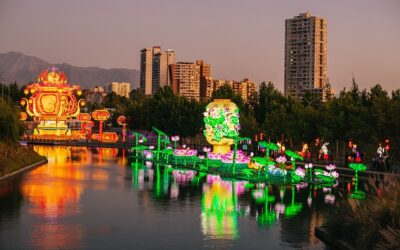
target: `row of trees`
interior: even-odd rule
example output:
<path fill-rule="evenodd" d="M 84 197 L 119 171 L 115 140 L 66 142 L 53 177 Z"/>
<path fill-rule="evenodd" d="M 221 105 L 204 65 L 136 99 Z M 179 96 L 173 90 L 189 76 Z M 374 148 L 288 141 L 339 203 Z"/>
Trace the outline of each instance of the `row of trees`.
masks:
<path fill-rule="evenodd" d="M 19 113 L 17 108 L 13 104 L 8 101 L 4 100 L 0 97 L 0 142 L 6 141 L 9 142 L 15 142 L 17 141 L 20 134 L 22 133 L 23 129 L 19 121 Z"/>
<path fill-rule="evenodd" d="M 240 107 L 241 135 L 250 137 L 259 132 L 263 132 L 270 141 L 277 141 L 283 134 L 295 147 L 304 141 L 313 141 L 316 137 L 320 137 L 332 144 L 337 141 L 344 142 L 351 138 L 356 143 L 360 145 L 366 150 L 374 150 L 378 142 L 387 139 L 391 139 L 393 147 L 398 147 L 400 126 L 400 90 L 394 91 L 390 94 L 379 85 L 375 85 L 368 90 L 360 90 L 355 82 L 349 90 L 343 89 L 338 96 L 324 103 L 316 95 L 308 94 L 301 100 L 282 95 L 271 82 L 267 83 L 262 82 L 258 92 L 253 94 L 248 103 L 244 103 L 241 97 L 235 94 L 232 89 L 227 85 L 214 92 L 211 100 L 204 102 L 199 102 L 174 95 L 171 88 L 167 87 L 162 88 L 154 96 L 147 96 L 136 90 L 131 92 L 130 98 L 121 97 L 113 93 L 107 95 L 101 105 L 88 104 L 89 109 L 102 108 L 100 107 L 115 108 L 114 123 L 117 116 L 121 114 L 128 116 L 129 120 L 129 127 L 134 130 L 150 130 L 154 126 L 170 134 L 178 134 L 184 137 L 192 137 L 201 133 L 204 129 L 203 114 L 205 107 L 213 98 L 230 98 Z M 22 95 L 22 89 L 19 90 L 15 83 L 8 87 L 11 101 L 17 102 Z"/>

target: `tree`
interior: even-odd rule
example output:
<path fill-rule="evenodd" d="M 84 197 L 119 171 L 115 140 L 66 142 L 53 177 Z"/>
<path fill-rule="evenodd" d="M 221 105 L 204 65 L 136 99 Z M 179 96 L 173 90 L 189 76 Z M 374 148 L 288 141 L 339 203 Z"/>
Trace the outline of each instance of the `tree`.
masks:
<path fill-rule="evenodd" d="M 20 133 L 22 130 L 22 128 L 19 123 L 18 110 L 9 103 L 6 102 L 2 100 L 0 100 L 0 111 L 1 109 L 0 116 L 0 141 L 9 141 L 16 142 Z"/>

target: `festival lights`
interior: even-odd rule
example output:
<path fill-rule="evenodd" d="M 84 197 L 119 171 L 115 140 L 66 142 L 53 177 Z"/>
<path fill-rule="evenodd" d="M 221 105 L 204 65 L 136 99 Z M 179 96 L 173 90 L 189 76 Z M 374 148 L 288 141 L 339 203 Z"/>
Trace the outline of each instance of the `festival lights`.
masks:
<path fill-rule="evenodd" d="M 228 99 L 215 99 L 214 101 L 208 104 L 204 113 L 204 117 L 205 127 L 204 134 L 208 142 L 214 146 L 214 153 L 220 153 L 224 154 L 230 152 L 230 146 L 235 142 L 231 139 L 228 139 L 228 137 L 235 137 L 239 136 L 240 125 L 239 122 L 239 110 L 235 103 L 232 102 Z"/>

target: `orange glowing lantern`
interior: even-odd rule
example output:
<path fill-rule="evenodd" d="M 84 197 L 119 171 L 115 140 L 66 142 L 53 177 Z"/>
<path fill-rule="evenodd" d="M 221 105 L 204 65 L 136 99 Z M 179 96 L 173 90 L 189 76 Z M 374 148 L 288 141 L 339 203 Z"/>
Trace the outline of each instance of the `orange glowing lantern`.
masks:
<path fill-rule="evenodd" d="M 117 123 L 120 125 L 126 125 L 127 123 L 127 118 L 124 116 L 122 115 L 117 118 Z"/>
<path fill-rule="evenodd" d="M 20 112 L 20 120 L 23 121 L 27 120 L 28 116 L 26 112 Z"/>
<path fill-rule="evenodd" d="M 122 130 L 122 141 L 125 142 L 126 138 L 126 132 L 127 118 L 124 116 L 122 115 L 117 118 L 117 123 L 123 127 Z"/>
<path fill-rule="evenodd" d="M 39 75 L 36 83 L 28 84 L 24 90 L 24 94 L 28 96 L 20 101 L 21 106 L 26 106 L 26 113 L 34 119 L 40 121 L 34 133 L 39 137 L 47 137 L 52 134 L 51 138 L 57 138 L 60 136 L 67 136 L 71 135 L 71 131 L 68 127 L 66 123 L 67 120 L 77 116 L 80 112 L 80 106 L 83 102 L 83 99 L 77 100 L 74 94 L 80 91 L 80 87 L 76 85 L 71 85 L 67 84 L 67 78 L 63 72 L 54 67 L 44 71 Z"/>
<path fill-rule="evenodd" d="M 92 112 L 92 115 L 93 119 L 99 121 L 99 140 L 102 140 L 103 129 L 103 125 L 104 121 L 109 119 L 110 115 L 110 114 L 107 110 L 103 109 L 104 110 L 96 110 Z"/>
<path fill-rule="evenodd" d="M 96 110 L 92 112 L 92 116 L 94 120 L 100 121 L 104 121 L 109 119 L 110 115 L 110 114 L 107 110 L 103 109 L 104 110 Z"/>
<path fill-rule="evenodd" d="M 104 132 L 101 134 L 92 134 L 92 138 L 93 140 L 97 140 L 108 143 L 114 143 L 118 141 L 118 134 L 114 132 Z"/>
<path fill-rule="evenodd" d="M 82 122 L 87 122 L 91 120 L 91 115 L 88 113 L 80 113 L 79 115 L 78 113 L 77 120 L 78 120 Z"/>

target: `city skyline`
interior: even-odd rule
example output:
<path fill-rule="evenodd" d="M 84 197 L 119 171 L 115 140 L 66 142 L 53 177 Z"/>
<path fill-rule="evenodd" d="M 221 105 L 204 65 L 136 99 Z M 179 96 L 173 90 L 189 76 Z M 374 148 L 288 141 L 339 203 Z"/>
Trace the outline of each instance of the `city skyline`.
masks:
<path fill-rule="evenodd" d="M 259 1 L 252 1 L 245 3 L 238 1 L 205 1 L 201 3 L 150 1 L 142 2 L 138 1 L 109 3 L 105 1 L 71 1 L 67 3 L 50 1 L 6 1 L 0 2 L 0 31 L 2 38 L 0 45 L 0 52 L 17 51 L 38 57 L 53 63 L 64 62 L 80 66 L 96 66 L 109 68 L 120 67 L 140 70 L 140 49 L 151 46 L 158 45 L 176 52 L 176 61 L 192 61 L 198 58 L 203 59 L 213 67 L 213 79 L 238 79 L 249 78 L 258 84 L 262 81 L 272 81 L 279 90 L 283 91 L 284 75 L 284 44 L 285 20 L 301 13 L 307 12 L 327 19 L 329 32 L 327 46 L 328 52 L 327 75 L 337 93 L 344 87 L 350 87 L 353 74 L 360 88 L 368 88 L 379 82 L 388 91 L 399 88 L 400 78 L 397 69 L 400 62 L 400 53 L 396 46 L 400 36 L 398 26 L 400 19 L 396 13 L 399 6 L 395 1 L 335 1 L 335 3 L 323 3 L 316 1 L 282 1 L 278 3 Z M 184 29 L 173 27 L 178 20 L 185 20 Z M 152 19 L 147 21 L 144 17 L 152 10 Z"/>

